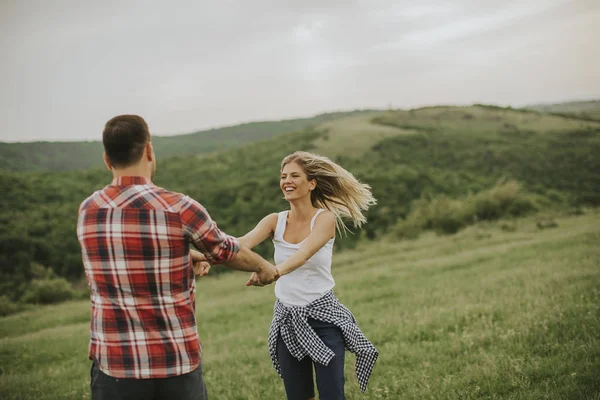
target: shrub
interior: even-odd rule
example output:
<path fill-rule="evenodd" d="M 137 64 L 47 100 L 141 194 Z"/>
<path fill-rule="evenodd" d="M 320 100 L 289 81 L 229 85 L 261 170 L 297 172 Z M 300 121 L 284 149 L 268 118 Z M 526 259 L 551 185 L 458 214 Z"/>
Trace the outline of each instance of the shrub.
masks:
<path fill-rule="evenodd" d="M 443 196 L 431 200 L 421 199 L 413 203 L 413 207 L 406 220 L 400 221 L 393 230 L 398 238 L 410 238 L 422 230 L 429 229 L 441 234 L 454 234 L 464 227 L 483 220 L 496 220 L 504 217 L 525 215 L 538 209 L 537 203 L 546 200 L 524 193 L 519 183 L 515 181 L 502 182 L 489 189 L 460 199 L 453 199 Z"/>
<path fill-rule="evenodd" d="M 21 301 L 25 303 L 46 304 L 55 303 L 71 299 L 74 297 L 74 292 L 70 283 L 63 278 L 57 278 L 55 279 L 36 279 L 31 281 L 22 298 Z"/>
<path fill-rule="evenodd" d="M 403 239 L 417 239 L 420 235 L 423 229 L 417 224 L 405 223 L 401 223 L 397 224 L 393 231 L 396 237 Z"/>
<path fill-rule="evenodd" d="M 6 296 L 2 295 L 4 296 L 0 296 L 0 317 L 3 317 L 8 315 L 13 314 L 19 311 L 23 308 L 23 306 L 10 300 L 10 298 Z"/>
<path fill-rule="evenodd" d="M 473 217 L 477 220 L 495 220 L 505 216 L 521 216 L 537 210 L 536 201 L 534 197 L 523 192 L 521 185 L 515 181 L 509 181 L 504 183 L 499 183 L 490 189 L 471 196 L 466 200 L 472 208 Z"/>
<path fill-rule="evenodd" d="M 453 200 L 445 196 L 440 197 L 429 201 L 421 199 L 414 203 L 415 207 L 405 220 L 396 225 L 394 232 L 397 237 L 410 239 L 417 238 L 422 230 L 433 230 L 439 233 L 446 234 L 450 234 L 455 233 L 465 225 L 465 219 L 462 205 L 459 201 Z"/>
<path fill-rule="evenodd" d="M 462 203 L 443 196 L 438 199 L 432 200 L 429 206 L 429 209 L 427 225 L 432 229 L 438 233 L 445 234 L 452 234 L 458 232 L 465 224 L 465 217 Z"/>
<path fill-rule="evenodd" d="M 558 225 L 554 219 L 546 217 L 546 218 L 539 219 L 536 223 L 537 228 L 540 229 L 556 228 Z"/>

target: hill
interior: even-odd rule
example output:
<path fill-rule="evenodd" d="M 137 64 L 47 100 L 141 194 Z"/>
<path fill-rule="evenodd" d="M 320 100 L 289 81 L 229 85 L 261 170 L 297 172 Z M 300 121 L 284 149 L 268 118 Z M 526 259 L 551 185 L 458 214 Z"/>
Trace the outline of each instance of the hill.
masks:
<path fill-rule="evenodd" d="M 276 121 L 252 122 L 228 127 L 216 128 L 188 134 L 169 136 L 152 136 L 157 156 L 162 159 L 192 155 L 208 154 L 217 151 L 221 151 L 269 139 L 281 134 L 301 131 L 307 129 L 329 130 L 333 126 L 347 138 L 339 151 L 334 150 L 335 143 L 322 144 L 317 148 L 322 148 L 330 154 L 362 152 L 362 136 L 354 134 L 368 127 L 361 125 L 364 120 L 371 127 L 366 130 L 377 131 L 372 134 L 381 138 L 390 134 L 390 130 L 380 126 L 375 130 L 367 117 L 382 113 L 375 110 L 354 110 L 356 111 L 324 113 L 313 117 Z M 34 142 L 0 143 L 0 170 L 17 171 L 65 171 L 91 168 L 104 166 L 101 158 L 102 146 L 101 141 L 43 142 Z M 600 100 L 561 103 L 539 104 L 526 107 L 523 111 L 532 111 L 564 117 L 593 121 L 600 121 Z M 98 137 L 101 137 L 101 127 L 98 127 Z"/>
<path fill-rule="evenodd" d="M 155 184 L 188 194 L 201 202 L 225 231 L 234 235 L 244 235 L 266 214 L 287 208 L 279 188 L 279 165 L 283 156 L 300 149 L 316 151 L 333 157 L 371 187 L 379 204 L 367 213 L 368 223 L 363 230 L 335 242 L 338 249 L 353 247 L 361 240 L 379 240 L 397 231 L 407 218 L 419 213 L 423 229 L 436 229 L 435 220 L 453 218 L 454 203 L 440 202 L 429 208 L 427 202 L 444 198 L 467 202 L 471 208 L 462 218 L 458 227 L 480 220 L 521 215 L 550 207 L 575 208 L 600 205 L 600 123 L 497 107 L 473 106 L 469 107 L 433 107 L 407 111 L 390 111 L 340 118 L 297 133 L 280 135 L 265 141 L 211 154 L 160 159 Z M 110 173 L 103 168 L 80 171 L 54 172 L 0 172 L 0 186 L 4 189 L 0 201 L 0 292 L 15 300 L 38 299 L 39 291 L 55 291 L 56 287 L 30 286 L 31 282 L 45 279 L 52 273 L 75 282 L 82 277 L 82 266 L 75 228 L 78 205 L 87 196 L 110 182 Z M 517 181 L 509 192 L 494 190 L 497 184 L 509 180 Z M 264 243 L 258 250 L 265 256 L 270 255 L 270 247 Z"/>
<path fill-rule="evenodd" d="M 544 113 L 548 113 L 587 120 L 593 120 L 600 121 L 600 100 L 591 100 L 589 101 L 577 101 L 561 103 L 538 104 L 527 106 L 527 109 L 533 110 Z"/>
<path fill-rule="evenodd" d="M 353 370 L 355 357 L 346 353 L 346 393 L 349 399 L 505 399 L 594 400 L 600 391 L 600 292 L 599 243 L 600 237 L 600 214 L 591 212 L 582 216 L 557 218 L 557 229 L 537 230 L 534 218 L 516 219 L 514 232 L 508 232 L 499 224 L 480 224 L 450 237 L 427 235 L 417 240 L 401 243 L 385 240 L 360 244 L 356 250 L 334 255 L 332 270 L 336 281 L 336 295 L 352 310 L 364 332 L 381 352 L 366 394 L 361 394 Z M 267 348 L 268 329 L 272 316 L 273 288 L 244 288 L 246 274 L 233 273 L 216 279 L 204 278 L 198 282 L 197 295 L 198 330 L 203 344 L 203 369 L 210 397 L 222 400 L 284 399 L 283 385 L 270 364 Z M 52 399 L 89 399 L 89 361 L 86 356 L 89 331 L 89 300 L 52 306 L 41 306 L 24 313 L 0 319 L 0 397 L 5 400 Z"/>
<path fill-rule="evenodd" d="M 328 121 L 347 116 L 360 114 L 367 111 L 351 111 L 321 114 L 311 118 L 305 118 L 277 121 L 252 122 L 234 126 L 212 129 L 184 135 L 166 136 L 153 136 L 153 143 L 157 156 L 163 159 L 173 156 L 204 154 L 241 146 L 257 141 L 265 140 L 281 134 L 299 131 L 310 128 Z M 62 171 L 84 169 L 103 166 L 101 137 L 102 127 L 96 127 L 100 141 L 74 142 L 47 142 L 13 143 L 0 142 L 0 170 L 23 171 L 38 171 L 43 170 Z"/>

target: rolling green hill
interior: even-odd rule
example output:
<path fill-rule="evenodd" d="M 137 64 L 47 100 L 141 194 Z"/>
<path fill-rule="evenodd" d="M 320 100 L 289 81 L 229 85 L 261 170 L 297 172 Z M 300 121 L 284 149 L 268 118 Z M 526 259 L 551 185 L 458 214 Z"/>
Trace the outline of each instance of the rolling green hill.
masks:
<path fill-rule="evenodd" d="M 364 332 L 380 352 L 367 392 L 361 393 L 354 374 L 355 356 L 346 353 L 346 394 L 349 399 L 394 400 L 444 399 L 448 400 L 501 399 L 596 400 L 600 391 L 600 270 L 599 266 L 600 214 L 591 212 L 582 216 L 556 218 L 558 228 L 537 230 L 534 218 L 517 219 L 514 232 L 505 231 L 500 224 L 482 224 L 450 237 L 425 236 L 417 240 L 402 243 L 386 240 L 360 244 L 356 250 L 334 255 L 332 269 L 336 282 L 336 296 L 352 310 Z M 248 274 L 232 273 L 217 279 L 208 277 L 198 280 L 196 309 L 199 333 L 203 344 L 203 370 L 210 398 L 222 400 L 285 399 L 282 381 L 271 366 L 267 348 L 267 335 L 272 316 L 273 288 L 243 287 Z M 87 358 L 90 311 L 89 300 L 49 306 L 38 306 L 29 311 L 0 319 L 0 396 L 3 400 L 56 399 L 89 399 L 90 362 Z"/>
<path fill-rule="evenodd" d="M 180 156 L 206 154 L 246 145 L 258 141 L 266 140 L 281 134 L 301 131 L 307 129 L 338 130 L 332 133 L 343 142 L 343 146 L 337 146 L 335 141 L 327 143 L 321 141 L 315 146 L 333 156 L 344 153 L 356 155 L 363 152 L 363 136 L 358 137 L 355 132 L 366 129 L 373 133 L 368 140 L 373 140 L 373 136 L 382 138 L 399 132 L 397 127 L 393 130 L 380 125 L 375 129 L 369 118 L 382 112 L 374 110 L 356 110 L 347 112 L 336 112 L 321 114 L 314 117 L 277 121 L 252 122 L 228 127 L 218 128 L 187 134 L 171 136 L 154 136 L 153 141 L 157 155 L 161 159 Z M 0 142 L 0 170 L 17 171 L 65 171 L 83 169 L 103 166 L 101 157 L 102 145 L 100 141 L 93 141 L 75 142 L 22 142 L 12 143 Z M 566 117 L 591 121 L 600 121 L 600 100 L 593 100 L 551 104 L 539 104 L 526 107 L 524 111 L 532 111 Z M 98 137 L 101 137 L 101 127 L 98 127 Z"/>
<path fill-rule="evenodd" d="M 521 215 L 550 207 L 600 206 L 600 123 L 497 107 L 472 106 L 468 107 L 432 107 L 407 111 L 372 112 L 323 122 L 312 129 L 277 136 L 268 140 L 210 154 L 160 158 L 155 184 L 186 193 L 202 202 L 222 229 L 233 235 L 244 235 L 266 214 L 287 208 L 279 188 L 279 164 L 284 156 L 296 150 L 303 149 L 331 156 L 373 188 L 378 205 L 368 212 L 368 223 L 363 230 L 336 241 L 337 250 L 355 246 L 358 241 L 380 239 L 395 233 L 408 217 L 415 219 L 414 213 L 426 213 L 418 218 L 428 218 L 420 226 L 424 229 L 436 229 L 436 222 L 449 216 L 444 204 L 456 205 L 451 202 L 426 203 L 438 199 L 457 199 L 472 207 L 455 226 L 463 226 L 479 220 Z M 0 201 L 0 292 L 14 300 L 36 298 L 30 283 L 44 275 L 47 267 L 57 275 L 75 281 L 81 278 L 83 270 L 75 230 L 77 209 L 82 199 L 111 181 L 109 171 L 99 168 L 79 171 L 53 172 L 0 172 L 0 186 L 4 189 Z M 523 191 L 512 190 L 492 190 L 498 182 L 516 181 Z M 269 246 L 265 244 L 258 249 L 264 256 L 269 254 Z"/>
<path fill-rule="evenodd" d="M 277 121 L 254 122 L 228 127 L 218 128 L 189 134 L 172 136 L 153 136 L 153 142 L 157 156 L 163 159 L 174 156 L 201 154 L 242 146 L 246 144 L 271 138 L 280 134 L 299 131 L 310 128 L 328 121 L 351 115 L 359 115 L 367 111 L 351 111 L 321 114 L 311 118 L 306 118 Z M 89 141 L 87 142 L 47 142 L 13 143 L 0 142 L 0 170 L 23 171 L 36 171 L 45 170 L 62 171 L 82 169 L 102 166 L 102 141 Z M 101 138 L 102 126 L 97 128 L 99 140 Z"/>
<path fill-rule="evenodd" d="M 544 113 L 550 113 L 570 117 L 583 119 L 600 121 L 600 100 L 592 100 L 588 101 L 576 101 L 563 103 L 545 104 L 538 104 L 525 107 L 529 109 Z"/>

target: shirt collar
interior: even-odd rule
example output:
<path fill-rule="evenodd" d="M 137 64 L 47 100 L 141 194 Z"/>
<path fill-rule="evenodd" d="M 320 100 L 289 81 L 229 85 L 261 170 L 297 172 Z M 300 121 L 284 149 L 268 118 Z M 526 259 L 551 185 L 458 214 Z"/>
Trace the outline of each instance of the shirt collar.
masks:
<path fill-rule="evenodd" d="M 112 186 L 120 186 L 141 185 L 153 185 L 152 181 L 148 178 L 140 176 L 122 176 L 118 177 L 115 177 L 112 182 Z"/>

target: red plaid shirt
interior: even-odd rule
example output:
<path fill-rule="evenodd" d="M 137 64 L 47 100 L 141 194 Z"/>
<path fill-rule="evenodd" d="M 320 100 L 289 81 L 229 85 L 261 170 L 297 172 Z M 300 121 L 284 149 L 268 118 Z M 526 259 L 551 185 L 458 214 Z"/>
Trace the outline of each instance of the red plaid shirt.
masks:
<path fill-rule="evenodd" d="M 111 184 L 91 195 L 80 205 L 77 229 L 85 270 L 91 290 L 92 315 L 89 357 L 96 362 L 105 374 L 119 378 L 162 378 L 191 372 L 199 366 L 201 351 L 195 316 L 195 282 L 190 253 L 189 241 L 194 243 L 213 265 L 229 261 L 240 248 L 236 239 L 221 232 L 201 205 L 185 195 L 168 191 L 152 184 L 149 179 L 135 176 L 115 178 Z"/>

